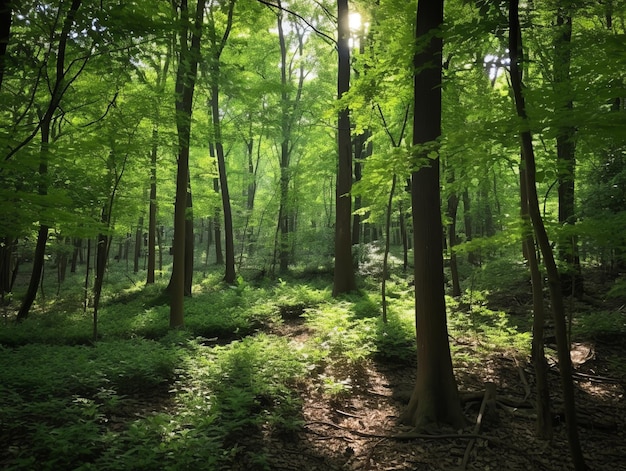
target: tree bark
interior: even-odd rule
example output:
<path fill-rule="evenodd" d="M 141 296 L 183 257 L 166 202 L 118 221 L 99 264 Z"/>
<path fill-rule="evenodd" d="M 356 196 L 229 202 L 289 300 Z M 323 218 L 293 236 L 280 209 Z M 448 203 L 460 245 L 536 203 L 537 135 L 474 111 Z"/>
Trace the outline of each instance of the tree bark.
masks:
<path fill-rule="evenodd" d="M 557 10 L 556 27 L 556 36 L 554 42 L 554 88 L 558 108 L 561 112 L 564 123 L 558 126 L 558 133 L 556 137 L 558 182 L 558 215 L 559 223 L 564 227 L 574 225 L 576 221 L 575 210 L 575 169 L 576 165 L 575 150 L 575 128 L 568 124 L 573 107 L 570 72 L 571 68 L 571 53 L 572 23 L 571 8 L 559 6 Z M 559 238 L 559 257 L 565 267 L 562 277 L 564 292 L 569 293 L 575 290 L 577 295 L 582 295 L 582 281 L 580 273 L 580 261 L 578 255 L 577 239 L 575 235 L 566 233 Z"/>
<path fill-rule="evenodd" d="M 156 233 L 157 229 L 156 225 L 157 205 L 157 162 L 158 140 L 158 128 L 154 124 L 152 135 L 152 147 L 150 155 L 150 191 L 149 212 L 148 235 L 148 256 L 146 284 L 153 284 L 155 281 L 156 255 Z"/>
<path fill-rule="evenodd" d="M 81 4 L 81 0 L 73 0 L 64 21 L 57 50 L 56 74 L 51 93 L 50 101 L 42 118 L 40 127 L 41 137 L 39 175 L 40 179 L 38 193 L 43 196 L 48 194 L 48 169 L 50 134 L 54 114 L 59 106 L 67 85 L 66 80 L 65 60 L 68 38 L 78 10 Z M 18 322 L 26 319 L 36 296 L 44 265 L 45 249 L 48 236 L 49 225 L 41 224 L 39 228 L 33 263 L 33 268 L 28 288 L 17 316 Z"/>
<path fill-rule="evenodd" d="M 447 198 L 447 217 L 449 221 L 447 229 L 448 237 L 448 244 L 450 265 L 452 284 L 452 296 L 457 297 L 461 296 L 461 289 L 458 268 L 458 263 L 456 253 L 454 249 L 457 244 L 456 223 L 459 200 L 458 196 L 454 189 Z M 448 182 L 452 186 L 455 180 L 453 169 L 449 169 Z"/>
<path fill-rule="evenodd" d="M 557 350 L 563 395 L 568 441 L 575 470 L 580 471 L 587 469 L 582 452 L 578 435 L 570 350 L 568 341 L 560 279 L 554 256 L 541 215 L 537 193 L 535 176 L 536 168 L 532 137 L 529 130 L 520 131 L 520 137 L 522 153 L 522 164 L 526 172 L 526 187 L 529 205 L 528 209 L 536 239 L 542 253 L 547 275 L 554 320 L 557 345 Z M 522 121 L 528 121 L 523 91 L 521 65 L 523 61 L 523 53 L 518 8 L 518 0 L 510 0 L 509 9 L 509 47 L 511 62 L 510 70 L 512 86 L 517 114 Z"/>
<path fill-rule="evenodd" d="M 532 349 L 532 360 L 536 378 L 537 399 L 536 404 L 536 432 L 538 437 L 549 441 L 553 434 L 548 379 L 547 375 L 548 369 L 544 349 L 544 333 L 545 313 L 543 295 L 543 278 L 539 269 L 539 265 L 535 249 L 535 240 L 532 233 L 532 226 L 529 214 L 528 188 L 525 168 L 520 165 L 520 178 L 521 216 L 523 224 L 523 252 L 528 264 L 531 280 L 533 304 Z"/>
<path fill-rule="evenodd" d="M 352 256 L 351 218 L 352 212 L 351 208 L 352 164 L 352 153 L 349 108 L 345 107 L 338 111 L 338 130 L 337 134 L 338 148 L 338 166 L 336 186 L 335 239 L 334 247 L 335 259 L 333 290 L 332 295 L 336 296 L 356 290 L 356 286 Z M 350 83 L 349 19 L 348 0 L 337 0 L 338 14 L 338 39 L 337 43 L 338 59 L 338 74 L 337 87 L 339 100 L 349 91 Z"/>
<path fill-rule="evenodd" d="M 6 52 L 10 37 L 10 33 L 12 21 L 12 9 L 10 0 L 0 0 L 0 91 L 2 88 L 2 84 L 4 75 L 6 58 Z"/>
<path fill-rule="evenodd" d="M 221 129 L 221 122 L 219 102 L 220 57 L 231 30 L 234 7 L 234 0 L 227 4 L 227 23 L 226 28 L 221 38 L 217 38 L 215 21 L 212 17 L 209 23 L 209 33 L 211 45 L 211 54 L 209 67 L 211 96 L 210 100 L 214 142 L 217 159 L 219 182 L 219 186 L 221 190 L 223 215 L 224 219 L 225 265 L 224 281 L 230 284 L 234 284 L 236 279 L 235 262 L 235 253 L 232 212 L 230 199 Z M 216 235 L 216 249 L 218 239 Z"/>
<path fill-rule="evenodd" d="M 205 0 L 197 0 L 196 9 L 190 47 L 187 39 L 190 22 L 187 0 L 181 0 L 180 6 L 182 25 L 180 36 L 181 49 L 176 82 L 176 120 L 178 139 L 178 153 L 174 226 L 173 263 L 171 282 L 170 311 L 170 328 L 181 328 L 184 324 L 185 264 L 186 258 L 185 245 L 187 201 L 189 174 L 189 151 L 193 97 L 200 53 L 200 46 Z"/>
<path fill-rule="evenodd" d="M 440 207 L 439 158 L 430 159 L 424 152 L 416 156 L 421 167 L 412 174 L 412 206 L 414 241 L 415 308 L 417 332 L 417 374 L 415 386 L 409 405 L 400 418 L 402 422 L 419 428 L 432 424 L 449 424 L 458 429 L 464 425 L 465 421 L 460 403 L 457 386 L 453 371 L 447 331 L 443 267 L 443 232 Z M 430 37 L 427 45 L 415 54 L 414 100 L 413 145 L 435 142 L 441 135 L 441 107 L 442 53 L 443 43 L 439 34 L 432 34 L 441 28 L 443 21 L 443 0 L 433 0 L 429 2 L 418 1 L 416 41 L 419 45 L 426 37 Z"/>

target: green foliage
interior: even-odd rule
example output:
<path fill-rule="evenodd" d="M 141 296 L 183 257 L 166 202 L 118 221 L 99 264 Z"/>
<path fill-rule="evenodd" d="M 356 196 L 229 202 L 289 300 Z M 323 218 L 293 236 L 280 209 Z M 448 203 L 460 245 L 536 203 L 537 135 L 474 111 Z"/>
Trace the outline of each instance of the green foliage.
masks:
<path fill-rule="evenodd" d="M 626 315 L 623 311 L 618 310 L 614 311 L 596 311 L 578 314 L 573 317 L 573 336 L 576 338 L 592 339 L 599 338 L 619 338 L 626 333 Z"/>

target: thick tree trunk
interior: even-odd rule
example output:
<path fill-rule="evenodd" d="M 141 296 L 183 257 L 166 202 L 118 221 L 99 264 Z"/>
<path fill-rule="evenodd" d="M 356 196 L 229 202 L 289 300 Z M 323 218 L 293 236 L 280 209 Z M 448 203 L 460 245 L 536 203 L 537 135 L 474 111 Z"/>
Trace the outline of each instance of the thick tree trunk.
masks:
<path fill-rule="evenodd" d="M 187 0 L 182 0 L 180 6 L 182 25 L 180 36 L 181 50 L 176 85 L 176 119 L 178 138 L 178 154 L 174 227 L 173 264 L 171 283 L 170 312 L 170 328 L 178 328 L 184 326 L 184 311 L 186 244 L 186 225 L 187 199 L 189 175 L 189 149 L 190 143 L 192 106 L 198 63 L 200 56 L 200 46 L 205 0 L 197 0 L 196 9 L 190 48 L 188 44 L 189 16 Z"/>
<path fill-rule="evenodd" d="M 552 306 L 557 344 L 557 351 L 563 394 L 568 440 L 574 468 L 578 471 L 587 470 L 583 455 L 578 434 L 570 352 L 564 313 L 563 298 L 561 290 L 560 279 L 554 256 L 541 215 L 537 193 L 535 173 L 536 169 L 532 137 L 530 131 L 526 130 L 520 133 L 522 153 L 522 163 L 526 172 L 526 187 L 529 205 L 528 209 L 536 239 L 542 253 L 546 270 Z M 509 17 L 509 48 L 511 60 L 511 82 L 513 90 L 517 114 L 523 121 L 527 120 L 526 110 L 522 87 L 522 74 L 520 65 L 523 61 L 523 53 L 518 12 L 518 0 L 510 0 Z"/>
<path fill-rule="evenodd" d="M 356 286 L 352 256 L 351 218 L 352 214 L 351 194 L 352 178 L 352 152 L 349 110 L 346 106 L 338 112 L 338 130 L 337 134 L 338 146 L 338 167 L 336 187 L 335 240 L 334 248 L 335 254 L 335 260 L 333 290 L 333 296 L 354 291 Z M 349 17 L 348 0 L 337 0 L 338 12 L 338 39 L 337 43 L 338 59 L 338 99 L 349 91 L 350 83 Z"/>
<path fill-rule="evenodd" d="M 417 375 L 415 387 L 409 404 L 401 418 L 402 422 L 419 428 L 432 424 L 449 424 L 458 429 L 464 425 L 465 420 L 460 403 L 457 386 L 453 371 L 447 331 L 443 267 L 443 233 L 440 206 L 439 160 L 421 154 L 416 156 L 421 167 L 412 174 L 412 206 L 414 241 L 415 306 L 417 333 Z M 416 39 L 419 45 L 426 37 L 431 36 L 427 46 L 415 54 L 414 64 L 416 72 L 414 84 L 414 107 L 413 144 L 417 145 L 434 142 L 441 134 L 441 107 L 442 39 L 432 34 L 443 24 L 443 0 L 433 0 L 429 2 L 418 2 Z"/>

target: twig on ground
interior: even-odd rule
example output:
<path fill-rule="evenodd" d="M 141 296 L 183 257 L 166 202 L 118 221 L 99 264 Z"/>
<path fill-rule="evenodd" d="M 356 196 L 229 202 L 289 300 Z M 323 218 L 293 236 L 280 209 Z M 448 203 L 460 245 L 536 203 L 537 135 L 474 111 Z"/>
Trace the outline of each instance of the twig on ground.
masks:
<path fill-rule="evenodd" d="M 485 392 L 483 398 L 476 421 L 475 428 L 474 426 L 473 434 L 477 435 L 480 431 L 483 419 L 488 403 L 495 401 L 496 391 L 495 383 L 485 383 Z M 476 439 L 472 438 L 467 445 L 460 469 L 465 470 L 469 461 L 471 451 L 475 443 Z"/>

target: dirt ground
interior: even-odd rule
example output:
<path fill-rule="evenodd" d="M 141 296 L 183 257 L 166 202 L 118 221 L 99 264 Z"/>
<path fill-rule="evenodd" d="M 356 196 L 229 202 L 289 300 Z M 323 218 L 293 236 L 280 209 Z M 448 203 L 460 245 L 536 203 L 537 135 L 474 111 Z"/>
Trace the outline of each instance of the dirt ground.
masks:
<path fill-rule="evenodd" d="M 303 429 L 296 434 L 281 436 L 268 430 L 256 445 L 265 449 L 271 470 L 316 471 L 353 470 L 507 470 L 512 471 L 545 470 L 552 471 L 573 469 L 570 458 L 562 409 L 558 368 L 555 358 L 549 357 L 550 370 L 549 374 L 554 426 L 554 438 L 550 443 L 536 438 L 533 405 L 534 393 L 534 372 L 530 363 L 494 353 L 482 362 L 454 368 L 462 397 L 471 399 L 463 401 L 468 426 L 463 430 L 443 430 L 435 435 L 409 439 L 394 437 L 409 430 L 397 424 L 397 419 L 408 401 L 415 379 L 415 366 L 372 363 L 360 371 L 352 372 L 350 394 L 329 397 L 315 378 L 301 386 Z M 580 437 L 584 456 L 590 470 L 626 471 L 626 371 L 617 374 L 611 364 L 611 358 L 626 358 L 626 344 L 621 338 L 607 338 L 573 344 L 572 353 Z M 462 437 L 474 433 L 486 383 L 494 383 L 496 391 L 495 404 L 491 402 L 484 415 L 476 439 Z M 283 325 L 281 334 L 289 336 L 295 346 L 306 339 L 308 332 L 305 326 L 296 322 Z M 241 463 L 241 470 L 255 469 L 250 463 Z"/>

